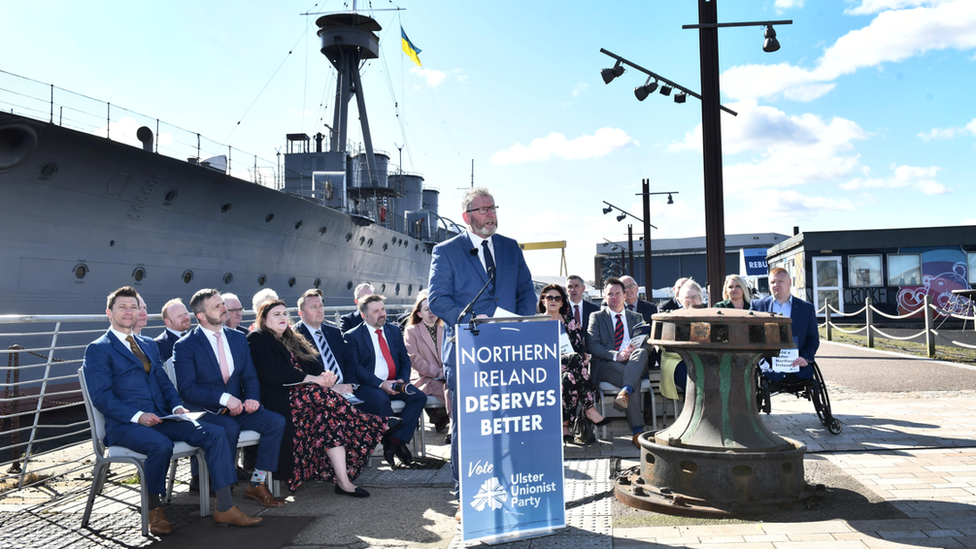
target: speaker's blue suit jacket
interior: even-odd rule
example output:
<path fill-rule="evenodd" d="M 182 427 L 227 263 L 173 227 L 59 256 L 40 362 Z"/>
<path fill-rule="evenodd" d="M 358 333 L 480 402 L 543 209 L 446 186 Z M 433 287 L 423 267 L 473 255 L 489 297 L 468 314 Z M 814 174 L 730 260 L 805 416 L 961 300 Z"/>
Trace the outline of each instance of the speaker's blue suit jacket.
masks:
<path fill-rule="evenodd" d="M 792 295 L 791 304 L 792 334 L 799 351 L 799 356 L 811 363 L 814 359 L 820 343 L 816 313 L 812 304 Z M 755 311 L 768 312 L 772 311 L 773 296 L 751 301 L 750 309 Z M 802 378 L 812 378 L 812 368 L 803 367 L 796 375 Z"/>
<path fill-rule="evenodd" d="M 446 368 L 454 365 L 454 344 L 450 341 L 454 333 L 454 324 L 468 303 L 472 301 L 489 279 L 468 232 L 463 233 L 433 248 L 429 278 L 429 290 L 428 305 L 432 312 L 445 322 L 445 341 L 442 359 Z M 479 297 L 473 308 L 473 313 L 493 316 L 498 307 L 519 315 L 534 315 L 537 300 L 530 272 L 520 248 L 515 240 L 497 234 L 492 237 L 496 270 L 494 292 L 487 290 Z M 461 321 L 468 321 L 468 316 Z"/>
<path fill-rule="evenodd" d="M 174 408 L 182 406 L 178 392 L 165 373 L 155 342 L 148 337 L 136 335 L 135 340 L 150 361 L 152 367 L 147 375 L 141 361 L 135 357 L 127 345 L 119 340 L 108 330 L 104 335 L 88 345 L 85 352 L 83 366 L 93 405 L 104 415 L 106 432 L 105 444 L 110 446 L 116 444 L 122 434 L 140 425 L 130 422 L 137 412 L 152 413 L 160 417 L 171 414 Z"/>
<path fill-rule="evenodd" d="M 234 370 L 226 384 L 223 381 L 218 360 L 203 328 L 198 327 L 175 343 L 173 354 L 180 394 L 188 409 L 196 411 L 206 409 L 217 413 L 221 407 L 219 400 L 223 393 L 228 393 L 242 401 L 250 399 L 260 402 L 260 386 L 246 337 L 236 330 L 223 327 L 222 332 L 228 343 L 234 363 Z"/>

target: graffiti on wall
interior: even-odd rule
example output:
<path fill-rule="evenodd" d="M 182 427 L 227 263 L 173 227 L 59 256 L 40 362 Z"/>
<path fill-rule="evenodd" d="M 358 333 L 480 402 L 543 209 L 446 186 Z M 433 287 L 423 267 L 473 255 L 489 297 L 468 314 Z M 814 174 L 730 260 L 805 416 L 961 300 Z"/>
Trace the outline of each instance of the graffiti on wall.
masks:
<path fill-rule="evenodd" d="M 872 302 L 876 307 L 879 304 L 888 303 L 889 297 L 888 287 L 860 287 L 856 288 L 844 288 L 844 303 L 856 306 L 862 306 L 865 302 L 867 298 L 871 298 Z"/>
<path fill-rule="evenodd" d="M 897 296 L 898 310 L 900 315 L 919 309 L 923 306 L 925 295 L 929 296 L 931 303 L 939 309 L 947 310 L 954 313 L 961 314 L 968 310 L 971 304 L 969 299 L 961 297 L 953 298 L 952 290 L 969 289 L 966 253 L 960 248 L 955 249 L 907 248 L 899 250 L 900 253 L 919 253 L 921 257 L 921 285 L 900 285 Z"/>

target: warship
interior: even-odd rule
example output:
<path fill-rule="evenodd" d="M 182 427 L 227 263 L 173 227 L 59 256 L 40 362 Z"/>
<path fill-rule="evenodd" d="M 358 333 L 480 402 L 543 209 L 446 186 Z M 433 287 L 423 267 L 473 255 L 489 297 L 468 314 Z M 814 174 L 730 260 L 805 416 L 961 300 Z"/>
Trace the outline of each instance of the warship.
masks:
<path fill-rule="evenodd" d="M 432 246 L 458 230 L 438 215 L 438 189 L 425 188 L 423 175 L 391 169 L 389 155 L 373 149 L 359 69 L 364 62 L 379 57 L 378 22 L 356 11 L 324 15 L 316 21 L 322 52 L 336 70 L 335 106 L 329 135 L 288 134 L 273 177 L 258 178 L 257 160 L 249 178 L 232 174 L 229 155 L 176 158 L 159 153 L 158 130 L 145 125 L 136 131 L 141 147 L 109 139 L 110 124 L 101 135 L 61 123 L 65 108 L 58 104 L 53 85 L 45 108 L 18 113 L 17 104 L 0 100 L 0 202 L 4 207 L 0 228 L 5 239 L 0 258 L 0 314 L 89 314 L 103 312 L 106 294 L 121 286 L 132 285 L 142 294 L 152 313 L 173 296 L 187 300 L 198 289 L 207 287 L 238 294 L 247 309 L 252 295 L 263 288 L 272 288 L 292 307 L 305 289 L 321 288 L 326 306 L 351 305 L 353 288 L 367 280 L 394 305 L 409 305 L 426 285 Z M 362 129 L 363 145 L 355 150 L 348 144 L 348 115 L 354 98 Z"/>

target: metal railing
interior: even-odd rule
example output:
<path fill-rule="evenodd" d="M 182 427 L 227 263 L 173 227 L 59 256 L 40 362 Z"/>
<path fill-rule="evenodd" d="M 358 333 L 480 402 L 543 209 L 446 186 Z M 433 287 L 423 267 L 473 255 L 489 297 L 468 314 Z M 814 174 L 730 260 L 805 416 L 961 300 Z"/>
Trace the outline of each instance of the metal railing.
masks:
<path fill-rule="evenodd" d="M 824 315 L 825 321 L 818 326 L 825 329 L 827 341 L 832 341 L 834 330 L 849 335 L 864 333 L 867 339 L 867 346 L 871 348 L 875 347 L 875 335 L 898 341 L 911 340 L 925 335 L 926 355 L 931 358 L 936 357 L 936 338 L 940 339 L 960 348 L 976 350 L 976 345 L 969 344 L 947 337 L 938 331 L 949 318 L 963 321 L 963 330 L 966 323 L 972 321 L 976 331 L 976 315 L 971 306 L 967 307 L 970 312 L 970 316 L 961 315 L 959 308 L 951 305 L 944 308 L 939 307 L 932 303 L 931 297 L 925 294 L 923 303 L 920 308 L 901 315 L 890 315 L 875 307 L 871 298 L 867 297 L 863 308 L 849 313 L 841 313 L 827 301 L 822 308 L 817 310 L 818 315 Z M 921 315 L 924 320 L 924 329 L 916 333 L 905 336 L 898 336 L 882 331 L 875 320 L 875 315 L 892 320 L 901 320 Z M 832 319 L 859 316 L 863 314 L 865 319 L 865 325 L 857 329 L 846 330 L 838 326 Z M 935 326 L 935 315 L 943 318 L 939 326 Z"/>
<path fill-rule="evenodd" d="M 63 475 L 91 467 L 84 463 L 91 458 L 90 444 L 87 452 L 70 460 L 47 460 L 43 458 L 84 441 L 90 441 L 90 431 L 78 383 L 77 370 L 82 364 L 84 351 L 88 343 L 98 338 L 108 327 L 106 316 L 102 315 L 0 315 L 0 365 L 0 405 L 0 485 L 15 481 L 17 489 L 43 482 L 43 476 Z M 326 307 L 327 323 L 338 326 L 341 315 L 354 310 L 347 307 Z M 162 332 L 161 314 L 149 315 L 150 324 L 141 333 L 154 336 Z M 254 317 L 253 311 L 245 311 L 244 325 L 252 324 Z M 392 320 L 404 308 L 388 307 L 388 314 Z M 297 307 L 288 311 L 297 317 Z"/>

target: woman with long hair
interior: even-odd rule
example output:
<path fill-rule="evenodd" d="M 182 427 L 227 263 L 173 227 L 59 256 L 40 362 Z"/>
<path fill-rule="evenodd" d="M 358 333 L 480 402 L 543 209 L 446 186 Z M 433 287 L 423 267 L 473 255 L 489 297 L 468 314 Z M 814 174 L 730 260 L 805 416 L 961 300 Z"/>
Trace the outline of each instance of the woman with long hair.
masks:
<path fill-rule="evenodd" d="M 427 289 L 420 292 L 407 320 L 407 326 L 404 332 L 404 342 L 411 362 L 412 370 L 411 383 L 427 395 L 432 396 L 444 402 L 445 408 L 430 409 L 428 413 L 438 433 L 445 432 L 449 423 L 450 401 L 446 386 L 441 358 L 444 331 L 443 322 L 429 310 L 427 299 Z"/>
<path fill-rule="evenodd" d="M 740 275 L 733 274 L 726 277 L 723 287 L 723 300 L 714 305 L 715 308 L 732 308 L 749 310 L 751 301 L 749 292 L 744 278 Z"/>
<path fill-rule="evenodd" d="M 286 432 L 280 449 L 279 470 L 292 492 L 308 480 L 335 481 L 335 493 L 355 497 L 369 497 L 369 492 L 352 484 L 367 464 L 370 456 L 385 431 L 400 424 L 399 418 L 384 418 L 364 413 L 356 409 L 341 396 L 329 389 L 336 383 L 335 373 L 323 370 L 316 348 L 300 334 L 293 330 L 285 303 L 277 298 L 260 304 L 254 329 L 247 337 L 261 386 L 261 397 L 265 407 L 286 417 Z"/>
<path fill-rule="evenodd" d="M 560 322 L 569 339 L 574 352 L 562 354 L 560 358 L 561 366 L 561 386 L 563 398 L 563 414 L 564 438 L 570 437 L 568 426 L 570 418 L 574 416 L 578 406 L 582 405 L 586 417 L 597 426 L 605 425 L 610 422 L 610 418 L 604 418 L 595 408 L 595 389 L 589 377 L 589 361 L 590 357 L 585 348 L 586 335 L 581 324 L 577 323 L 575 317 L 569 314 L 569 303 L 568 296 L 564 288 L 557 284 L 549 284 L 542 289 L 536 312 L 549 315 L 552 319 Z"/>

